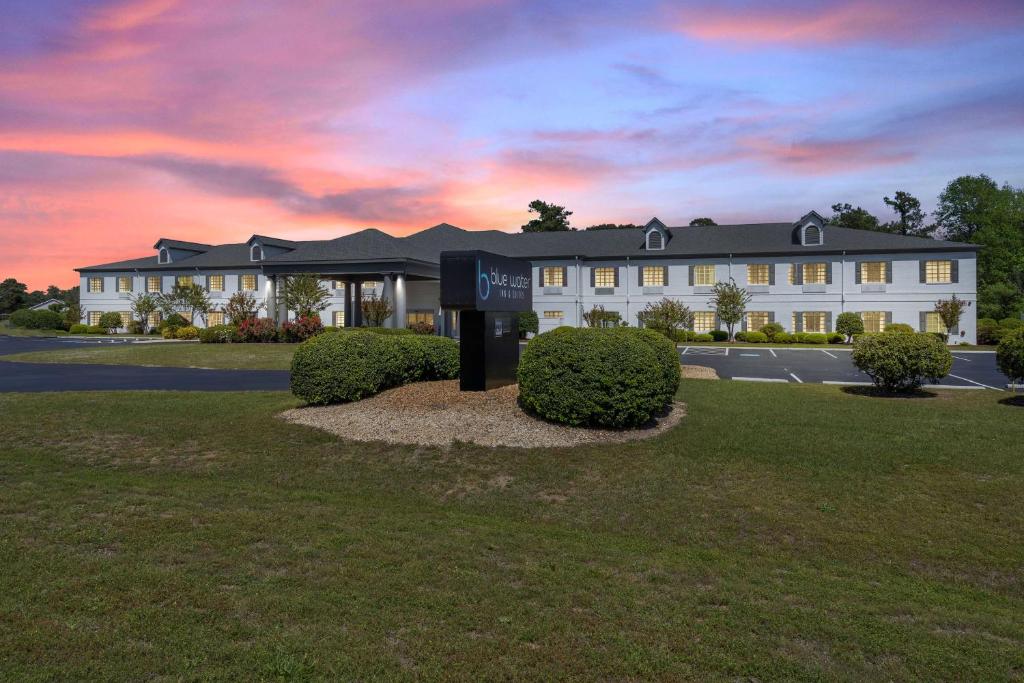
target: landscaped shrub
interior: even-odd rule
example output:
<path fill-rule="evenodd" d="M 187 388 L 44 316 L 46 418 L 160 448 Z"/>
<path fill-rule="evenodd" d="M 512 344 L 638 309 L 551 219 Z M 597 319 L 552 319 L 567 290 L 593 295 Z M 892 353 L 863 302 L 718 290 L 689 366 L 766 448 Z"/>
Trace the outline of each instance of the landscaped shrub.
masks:
<path fill-rule="evenodd" d="M 768 336 L 764 333 L 760 331 L 749 331 L 745 333 L 745 341 L 749 343 L 768 343 Z"/>
<path fill-rule="evenodd" d="M 834 332 L 827 335 L 827 343 L 832 344 L 839 344 L 843 343 L 847 341 L 847 336 L 839 332 Z"/>
<path fill-rule="evenodd" d="M 418 321 L 408 325 L 407 328 L 408 329 L 415 334 L 420 335 L 433 335 L 435 330 L 433 323 L 426 321 Z M 521 329 L 520 331 L 520 337 L 524 336 Z"/>
<path fill-rule="evenodd" d="M 539 330 L 539 321 L 536 312 L 532 310 L 523 311 L 518 314 L 518 331 L 520 339 L 525 339 L 528 333 L 537 334 Z"/>
<path fill-rule="evenodd" d="M 240 340 L 237 326 L 226 325 L 217 325 L 199 330 L 199 339 L 201 343 L 226 343 L 237 342 Z"/>
<path fill-rule="evenodd" d="M 138 335 L 145 334 L 144 325 L 140 321 L 136 320 L 129 320 L 127 324 L 127 329 L 130 334 L 134 334 Z"/>
<path fill-rule="evenodd" d="M 785 344 L 793 343 L 793 337 L 790 333 L 784 332 L 777 332 L 772 338 L 772 343 Z"/>
<path fill-rule="evenodd" d="M 158 328 L 160 332 L 165 339 L 174 339 L 176 330 L 182 327 L 189 325 L 189 323 L 184 317 L 177 313 L 173 313 L 161 321 Z"/>
<path fill-rule="evenodd" d="M 760 332 L 764 333 L 770 341 L 773 341 L 776 335 L 784 332 L 784 328 L 780 323 L 770 322 L 760 327 Z"/>
<path fill-rule="evenodd" d="M 12 313 L 10 317 L 10 324 L 15 327 L 19 327 L 29 329 L 53 330 L 64 329 L 64 319 L 62 315 L 54 311 L 48 310 L 40 310 L 20 309 Z"/>
<path fill-rule="evenodd" d="M 72 334 L 84 334 L 88 333 L 89 329 L 88 325 L 80 323 L 71 325 L 69 332 Z"/>
<path fill-rule="evenodd" d="M 122 327 L 123 324 L 122 317 L 119 312 L 106 312 L 101 315 L 99 321 L 99 326 L 104 328 L 111 333 L 118 328 Z"/>
<path fill-rule="evenodd" d="M 611 329 L 561 327 L 535 337 L 523 352 L 518 373 L 521 406 L 543 418 L 568 425 L 616 428 L 637 427 L 648 422 L 672 401 L 679 379 L 679 362 L 672 342 L 650 331 L 627 328 Z"/>
<path fill-rule="evenodd" d="M 989 318 L 982 318 L 977 321 L 977 340 L 979 344 L 986 345 L 994 345 L 999 343 L 1003 333 L 1003 329 L 996 320 Z"/>
<path fill-rule="evenodd" d="M 384 336 L 401 335 L 410 335 L 415 334 L 411 329 L 405 328 L 368 327 L 342 327 L 337 330 L 341 332 L 367 332 Z"/>
<path fill-rule="evenodd" d="M 851 312 L 844 312 L 837 315 L 835 326 L 835 332 L 843 335 L 843 341 L 851 339 L 854 334 L 864 334 L 864 326 L 862 318 L 859 314 Z"/>
<path fill-rule="evenodd" d="M 398 346 L 402 357 L 402 376 L 397 383 L 401 384 L 419 381 L 431 381 L 457 378 L 460 366 L 458 342 L 446 337 L 419 335 L 389 337 L 390 341 Z"/>
<path fill-rule="evenodd" d="M 708 333 L 696 333 L 692 335 L 689 341 L 697 343 L 703 343 L 712 342 L 714 339 L 712 335 Z"/>
<path fill-rule="evenodd" d="M 1024 327 L 1024 320 L 1017 318 L 1005 318 L 999 321 L 999 326 L 1005 330 L 1015 330 Z"/>
<path fill-rule="evenodd" d="M 323 326 L 320 317 L 316 315 L 309 316 L 300 316 L 293 322 L 285 322 L 281 328 L 281 340 L 287 342 L 302 342 L 323 331 Z"/>
<path fill-rule="evenodd" d="M 823 333 L 817 333 L 799 332 L 793 334 L 793 340 L 795 343 L 814 344 L 827 344 L 827 336 Z"/>
<path fill-rule="evenodd" d="M 747 342 L 747 331 L 740 331 L 735 333 L 734 340 L 738 342 Z"/>
<path fill-rule="evenodd" d="M 99 325 L 89 325 L 87 328 L 87 334 L 107 334 L 107 330 Z"/>
<path fill-rule="evenodd" d="M 996 353 L 997 363 L 1001 371 L 1010 378 L 1012 383 L 1024 383 L 1024 326 L 1006 333 L 998 345 Z"/>
<path fill-rule="evenodd" d="M 884 333 L 907 334 L 915 334 L 916 332 L 913 327 L 908 324 L 902 323 L 890 323 L 885 326 Z"/>
<path fill-rule="evenodd" d="M 191 340 L 198 339 L 199 335 L 199 330 L 197 327 L 189 325 L 184 327 L 178 328 L 175 332 L 175 338 L 182 340 Z"/>
<path fill-rule="evenodd" d="M 278 335 L 276 325 L 273 319 L 269 318 L 249 318 L 242 321 L 238 329 L 239 337 L 242 342 L 253 343 L 267 343 L 277 341 Z"/>
<path fill-rule="evenodd" d="M 852 359 L 854 364 L 869 376 L 878 387 L 888 392 L 905 391 L 917 388 L 926 380 L 935 382 L 947 375 L 952 366 L 952 356 L 944 343 L 932 335 L 920 333 L 902 334 L 883 334 L 863 335 L 853 346 Z"/>
<path fill-rule="evenodd" d="M 406 372 L 402 351 L 396 339 L 364 331 L 357 331 L 345 334 L 323 334 L 315 336 L 300 345 L 294 354 L 291 367 L 291 391 L 299 398 L 311 404 L 324 405 L 358 400 L 400 383 Z"/>
<path fill-rule="evenodd" d="M 714 342 L 720 342 L 728 340 L 728 332 L 721 330 L 712 330 L 710 333 L 712 337 Z"/>

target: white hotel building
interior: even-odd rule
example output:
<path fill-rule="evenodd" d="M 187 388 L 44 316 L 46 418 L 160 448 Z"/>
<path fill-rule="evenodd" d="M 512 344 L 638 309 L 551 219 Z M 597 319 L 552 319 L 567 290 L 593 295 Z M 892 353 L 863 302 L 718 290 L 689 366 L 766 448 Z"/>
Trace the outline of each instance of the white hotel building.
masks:
<path fill-rule="evenodd" d="M 283 323 L 290 315 L 279 295 L 290 274 L 316 273 L 331 292 L 330 305 L 322 315 L 325 325 L 362 325 L 358 297 L 373 293 L 390 298 L 395 308 L 390 327 L 429 320 L 441 334 L 454 334 L 458 316 L 439 307 L 439 260 L 441 251 L 479 249 L 533 262 L 533 300 L 542 332 L 560 325 L 583 326 L 582 314 L 598 304 L 636 326 L 638 313 L 649 303 L 666 297 L 681 301 L 696 312 L 696 331 L 709 331 L 719 326 L 708 300 L 714 283 L 732 279 L 753 296 L 741 328 L 753 330 L 770 321 L 780 323 L 787 331 L 832 332 L 837 315 L 847 311 L 861 314 L 869 331 L 877 331 L 892 323 L 905 323 L 920 331 L 945 331 L 934 311 L 935 302 L 956 295 L 968 303 L 954 342 L 976 342 L 976 245 L 847 229 L 829 225 L 814 211 L 795 222 L 670 228 L 653 218 L 644 228 L 523 234 L 494 231 L 466 231 L 445 223 L 405 237 L 393 237 L 372 228 L 331 240 L 291 241 L 255 235 L 242 244 L 211 245 L 162 239 L 156 243 L 154 256 L 79 268 L 84 322 L 97 323 L 102 312 L 115 311 L 128 315 L 130 295 L 142 292 L 168 292 L 176 282 L 192 282 L 207 288 L 215 309 L 221 308 L 236 290 L 250 291 L 265 308 L 263 313 Z M 219 324 L 224 316 L 216 309 L 196 326 Z"/>

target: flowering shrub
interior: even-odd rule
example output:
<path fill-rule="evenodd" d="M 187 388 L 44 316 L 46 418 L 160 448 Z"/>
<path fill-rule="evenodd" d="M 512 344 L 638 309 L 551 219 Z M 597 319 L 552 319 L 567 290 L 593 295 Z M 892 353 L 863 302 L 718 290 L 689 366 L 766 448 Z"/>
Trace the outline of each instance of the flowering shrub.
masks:
<path fill-rule="evenodd" d="M 282 340 L 288 342 L 302 342 L 322 332 L 324 328 L 319 316 L 314 314 L 309 316 L 300 316 L 293 322 L 286 322 L 282 325 L 281 332 Z"/>
<path fill-rule="evenodd" d="M 270 318 L 250 318 L 242 321 L 238 329 L 238 333 L 239 337 L 242 342 L 251 342 L 262 343 L 273 342 L 277 340 L 277 329 L 274 320 Z"/>
<path fill-rule="evenodd" d="M 187 326 L 178 328 L 175 332 L 175 339 L 192 340 L 199 338 L 199 330 L 194 326 Z"/>

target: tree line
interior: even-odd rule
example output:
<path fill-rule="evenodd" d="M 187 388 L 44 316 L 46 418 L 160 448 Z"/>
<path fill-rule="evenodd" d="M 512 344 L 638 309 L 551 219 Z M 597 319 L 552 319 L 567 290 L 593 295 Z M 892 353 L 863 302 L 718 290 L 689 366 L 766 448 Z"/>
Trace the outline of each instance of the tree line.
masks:
<path fill-rule="evenodd" d="M 27 285 L 14 278 L 8 278 L 0 282 L 0 314 L 9 314 L 16 310 L 33 306 L 52 298 L 68 304 L 77 304 L 79 300 L 79 285 L 68 289 L 63 289 L 51 284 L 45 291 L 41 290 L 28 291 Z"/>

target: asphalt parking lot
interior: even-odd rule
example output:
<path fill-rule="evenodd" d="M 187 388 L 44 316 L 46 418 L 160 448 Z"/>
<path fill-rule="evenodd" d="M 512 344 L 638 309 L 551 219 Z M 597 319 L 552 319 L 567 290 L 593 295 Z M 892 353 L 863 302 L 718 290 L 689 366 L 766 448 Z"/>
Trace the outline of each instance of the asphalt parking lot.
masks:
<path fill-rule="evenodd" d="M 771 382 L 845 384 L 869 384 L 871 379 L 852 365 L 850 349 L 754 347 L 710 347 L 680 346 L 681 363 L 714 368 L 720 377 L 736 380 Z M 997 368 L 994 352 L 982 351 L 961 352 L 953 351 L 954 364 L 950 375 L 939 382 L 938 386 L 962 388 L 1007 390 L 1008 380 Z"/>

